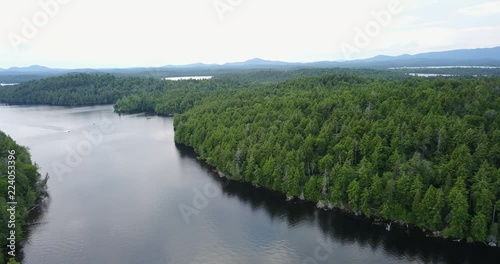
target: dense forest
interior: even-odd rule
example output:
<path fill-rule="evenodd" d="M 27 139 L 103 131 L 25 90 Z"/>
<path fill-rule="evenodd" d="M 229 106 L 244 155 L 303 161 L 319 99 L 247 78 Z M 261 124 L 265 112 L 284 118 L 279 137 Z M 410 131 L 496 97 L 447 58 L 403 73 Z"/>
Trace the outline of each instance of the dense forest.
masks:
<path fill-rule="evenodd" d="M 228 96 L 240 90 L 253 90 L 265 84 L 274 85 L 286 80 L 300 77 L 311 76 L 320 76 L 326 73 L 334 72 L 338 74 L 355 74 L 377 79 L 386 79 L 395 80 L 409 77 L 403 74 L 386 71 L 366 69 L 347 69 L 338 68 L 334 69 L 312 69 L 288 70 L 260 70 L 256 71 L 252 70 L 228 74 L 223 74 L 210 80 L 188 80 L 171 82 L 167 81 L 171 87 L 162 91 L 148 91 L 132 94 L 121 99 L 115 104 L 115 111 L 129 113 L 138 112 L 148 112 L 163 115 L 169 115 L 180 114 L 194 106 L 196 103 L 209 96 L 222 97 Z"/>
<path fill-rule="evenodd" d="M 151 78 L 129 77 L 118 77 L 107 74 L 72 74 L 63 76 L 25 82 L 14 86 L 0 87 L 0 102 L 14 104 L 43 104 L 65 106 L 74 106 L 108 104 L 114 104 L 121 98 L 116 107 L 118 112 L 154 112 L 157 103 L 161 102 L 157 111 L 167 114 L 178 109 L 186 109 L 203 96 L 215 90 L 224 90 L 250 86 L 249 82 L 241 82 L 234 79 L 224 78 L 203 81 L 199 80 L 170 81 Z"/>
<path fill-rule="evenodd" d="M 298 197 L 373 217 L 415 225 L 449 238 L 464 239 L 473 242 L 496 242 L 499 237 L 500 179 L 500 79 L 496 78 L 426 80 L 418 78 L 396 81 L 385 81 L 344 74 L 299 79 L 253 89 L 208 97 L 183 114 L 175 116 L 176 142 L 192 146 L 200 156 L 232 179 L 242 180 L 285 193 L 290 197 Z"/>
<path fill-rule="evenodd" d="M 0 87 L 0 102 L 12 104 L 42 104 L 66 106 L 73 106 L 107 104 L 113 104 L 122 99 L 117 105 L 116 109 L 120 112 L 131 112 L 135 111 L 156 112 L 168 115 L 174 113 L 179 113 L 187 109 L 202 97 L 216 91 L 231 89 L 252 88 L 255 84 L 276 83 L 292 78 L 307 76 L 317 76 L 327 73 L 336 72 L 340 73 L 351 72 L 366 76 L 382 78 L 403 78 L 404 74 L 388 71 L 360 69 L 356 70 L 336 68 L 338 69 L 312 69 L 286 70 L 257 70 L 240 71 L 233 73 L 221 72 L 211 80 L 202 80 L 167 81 L 159 78 L 127 77 L 119 77 L 109 74 L 96 74 L 74 73 L 62 76 L 24 82 L 18 85 Z"/>
<path fill-rule="evenodd" d="M 175 142 L 193 147 L 201 157 L 232 179 L 245 181 L 284 193 L 291 199 L 295 197 L 317 202 L 319 206 L 335 207 L 367 216 L 417 226 L 433 232 L 438 236 L 475 242 L 498 243 L 500 228 L 500 79 L 496 77 L 462 78 L 412 78 L 396 72 L 370 70 L 318 69 L 275 72 L 269 71 L 251 71 L 204 80 L 168 81 L 146 78 L 77 74 L 24 83 L 20 85 L 0 89 L 0 101 L 12 103 L 39 103 L 61 105 L 74 105 L 114 103 L 116 112 L 147 112 L 165 115 L 175 115 Z"/>
<path fill-rule="evenodd" d="M 229 94 L 240 89 L 250 89 L 256 86 L 255 84 L 224 78 L 217 79 L 203 80 L 162 81 L 171 85 L 162 91 L 145 91 L 132 94 L 121 98 L 114 106 L 116 112 L 123 113 L 130 113 L 141 112 L 154 113 L 167 116 L 181 113 L 193 107 L 198 102 L 209 95 L 220 94 Z"/>
<path fill-rule="evenodd" d="M 24 82 L 14 86 L 10 86 L 0 87 L 0 102 L 15 104 L 44 104 L 70 106 L 85 105 L 108 104 L 115 103 L 118 99 L 135 92 L 149 90 L 160 90 L 164 88 L 159 80 L 135 77 L 121 78 L 110 75 L 86 74 L 71 74 L 66 76 L 54 77 L 40 80 Z"/>
<path fill-rule="evenodd" d="M 22 238 L 29 210 L 41 199 L 47 195 L 46 186 L 48 176 L 42 179 L 39 174 L 37 166 L 31 160 L 30 154 L 26 148 L 19 145 L 11 138 L 4 133 L 0 131 L 0 205 L 0 251 L 1 255 L 0 259 L 0 263 L 5 263 L 4 257 L 11 260 L 7 263 L 18 263 L 6 252 L 7 248 L 8 239 L 11 230 L 15 230 L 16 244 L 16 253 L 19 253 L 19 245 Z M 11 206 L 6 203 L 11 200 L 13 193 L 8 193 L 12 190 L 11 184 L 15 186 L 15 200 L 17 203 L 15 207 L 15 226 L 10 226 L 11 222 L 9 222 L 11 218 L 10 213 L 7 209 Z M 15 177 L 14 181 L 8 177 L 8 171 L 15 171 Z M 12 170 L 14 166 L 16 170 Z"/>
<path fill-rule="evenodd" d="M 310 69 L 282 70 L 271 69 L 265 70 L 250 70 L 238 72 L 228 73 L 217 75 L 217 77 L 221 77 L 236 80 L 251 82 L 256 82 L 262 84 L 272 84 L 291 79 L 305 77 L 321 76 L 321 75 L 334 73 L 341 74 L 354 74 L 372 78 L 386 79 L 394 80 L 408 78 L 408 77 L 404 72 L 400 71 L 369 69 L 334 68 L 312 68 Z"/>

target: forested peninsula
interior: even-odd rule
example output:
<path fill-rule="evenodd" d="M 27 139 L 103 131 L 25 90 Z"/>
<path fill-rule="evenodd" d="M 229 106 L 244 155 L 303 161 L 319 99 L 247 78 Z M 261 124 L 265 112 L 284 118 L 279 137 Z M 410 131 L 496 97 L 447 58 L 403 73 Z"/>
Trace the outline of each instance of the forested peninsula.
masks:
<path fill-rule="evenodd" d="M 137 78 L 138 85 L 116 85 L 108 99 L 81 100 L 89 104 L 115 102 L 116 112 L 151 112 L 162 115 L 174 115 L 175 141 L 194 148 L 198 155 L 231 179 L 241 180 L 284 193 L 290 198 L 303 198 L 317 203 L 321 206 L 338 208 L 365 216 L 417 226 L 447 238 L 496 244 L 499 238 L 500 205 L 500 77 L 457 78 L 411 78 L 364 72 L 334 72 L 329 74 L 309 77 L 299 74 L 292 79 L 273 79 L 262 73 L 248 74 L 243 78 L 218 77 L 211 80 L 175 82 Z M 59 89 L 55 86 L 50 86 L 52 96 L 38 99 L 36 103 L 80 105 L 71 100 L 78 95 L 84 98 L 99 98 L 110 91 L 96 83 L 83 85 L 73 91 L 72 84 Z M 28 97 L 43 80 L 32 82 L 18 90 L 11 86 L 6 94 L 0 88 L 0 97 L 4 102 L 33 103 Z M 85 87 L 92 87 L 94 93 L 87 93 Z M 61 85 L 69 76 L 58 80 Z M 120 82 L 134 79 L 118 78 Z"/>
<path fill-rule="evenodd" d="M 1 131 L 0 132 L 0 202 L 0 263 L 6 263 L 7 259 L 10 264 L 18 263 L 14 260 L 19 254 L 20 251 L 19 246 L 24 236 L 29 211 L 42 199 L 47 196 L 46 185 L 49 176 L 42 178 L 39 173 L 36 164 L 32 162 L 29 151 L 24 147 L 19 145 L 11 138 Z M 15 241 L 14 246 L 10 241 Z"/>
<path fill-rule="evenodd" d="M 291 197 L 299 197 L 366 215 L 410 224 L 441 233 L 444 237 L 494 243 L 498 237 L 500 200 L 500 82 L 499 78 L 423 80 L 413 79 L 392 82 L 366 79 L 358 76 L 330 75 L 321 77 L 304 78 L 258 89 L 241 91 L 229 96 L 210 97 L 175 119 L 175 142 L 192 146 L 201 157 L 233 179 L 242 180 L 285 193 Z"/>

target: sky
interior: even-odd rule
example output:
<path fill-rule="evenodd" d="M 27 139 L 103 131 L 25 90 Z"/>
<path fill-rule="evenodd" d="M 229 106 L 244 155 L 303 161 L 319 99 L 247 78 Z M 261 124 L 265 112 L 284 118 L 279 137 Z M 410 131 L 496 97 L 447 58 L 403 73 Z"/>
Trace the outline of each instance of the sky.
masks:
<path fill-rule="evenodd" d="M 500 1 L 482 0 L 306 0 L 144 0 L 138 1 L 94 0 L 0 0 L 0 68 L 40 65 L 58 68 L 154 67 L 195 63 L 222 63 L 240 61 L 256 58 L 293 62 L 332 61 L 367 58 L 379 55 L 415 54 L 424 52 L 500 46 Z"/>

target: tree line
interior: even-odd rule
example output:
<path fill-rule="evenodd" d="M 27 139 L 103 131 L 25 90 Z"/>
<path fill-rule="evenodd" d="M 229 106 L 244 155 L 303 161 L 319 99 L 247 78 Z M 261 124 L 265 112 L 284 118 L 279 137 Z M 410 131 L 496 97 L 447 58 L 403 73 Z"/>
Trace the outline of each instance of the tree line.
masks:
<path fill-rule="evenodd" d="M 221 77 L 210 80 L 193 80 L 171 81 L 151 78 L 135 77 L 119 77 L 108 74 L 85 74 L 81 73 L 24 82 L 14 86 L 0 87 L 0 102 L 12 104 L 42 104 L 64 106 L 75 106 L 109 104 L 115 104 L 116 111 L 125 113 L 136 112 L 154 112 L 166 115 L 184 112 L 203 97 L 212 92 L 253 86 L 247 81 L 242 81 L 232 78 Z"/>
<path fill-rule="evenodd" d="M 94 105 L 103 104 L 113 104 L 119 99 L 130 94 L 141 91 L 152 91 L 165 89 L 162 82 L 158 79 L 134 77 L 118 77 L 108 74 L 71 74 L 63 76 L 46 78 L 46 79 L 24 82 L 14 86 L 10 86 L 0 87 L 0 102 L 15 104 L 42 104 L 66 106 Z"/>
<path fill-rule="evenodd" d="M 116 76 L 109 74 L 99 74 L 73 73 L 61 76 L 23 82 L 14 86 L 0 87 L 0 102 L 14 104 L 43 104 L 65 106 L 76 106 L 106 104 L 113 104 L 117 103 L 116 108 L 118 112 L 132 112 L 136 111 L 155 112 L 167 115 L 174 113 L 181 113 L 189 108 L 202 97 L 214 92 L 231 89 L 251 88 L 258 84 L 274 84 L 288 79 L 306 76 L 318 76 L 332 71 L 342 73 L 353 72 L 367 76 L 381 78 L 403 78 L 404 74 L 387 71 L 360 69 L 309 69 L 287 70 L 251 70 L 231 72 L 219 72 L 212 80 L 196 80 L 168 81 L 157 78 Z"/>
<path fill-rule="evenodd" d="M 19 253 L 19 245 L 24 236 L 25 227 L 26 227 L 29 210 L 36 205 L 38 201 L 47 195 L 46 186 L 48 175 L 43 178 L 39 174 L 37 165 L 32 162 L 29 151 L 24 147 L 19 145 L 11 138 L 0 130 L 0 225 L 0 263 L 4 263 L 8 259 L 8 263 L 17 263 L 13 257 L 7 254 L 7 245 L 11 230 L 15 230 L 16 244 L 16 253 Z M 15 207 L 15 226 L 10 226 L 14 229 L 9 228 L 10 215 L 8 201 L 10 201 L 12 188 L 7 187 L 14 183 L 15 189 L 15 200 L 17 203 Z M 9 151 L 15 151 L 15 166 L 15 182 L 10 182 L 8 175 L 8 168 L 13 164 L 9 162 Z"/>

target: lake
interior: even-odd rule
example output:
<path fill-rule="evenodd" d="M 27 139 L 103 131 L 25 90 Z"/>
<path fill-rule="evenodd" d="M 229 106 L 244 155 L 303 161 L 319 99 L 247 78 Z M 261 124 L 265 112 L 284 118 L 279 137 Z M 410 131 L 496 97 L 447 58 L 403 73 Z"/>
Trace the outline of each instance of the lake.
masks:
<path fill-rule="evenodd" d="M 179 81 L 180 80 L 205 80 L 210 79 L 214 76 L 185 76 L 183 77 L 171 77 L 163 78 L 163 80 Z"/>
<path fill-rule="evenodd" d="M 30 148 L 33 160 L 39 164 L 41 173 L 50 173 L 49 188 L 50 198 L 34 212 L 23 249 L 24 264 L 77 264 L 100 263 L 106 264 L 221 263 L 284 263 L 288 264 L 301 263 L 498 263 L 500 255 L 499 249 L 448 242 L 438 239 L 427 238 L 418 232 L 395 228 L 390 232 L 370 222 L 341 212 L 317 210 L 313 204 L 295 201 L 287 202 L 284 196 L 243 183 L 227 181 L 198 159 L 191 149 L 174 144 L 173 118 L 136 115 L 119 115 L 114 113 L 112 106 L 102 106 L 73 108 L 42 106 L 2 106 L 0 108 L 0 129 L 9 134 L 19 143 Z"/>

